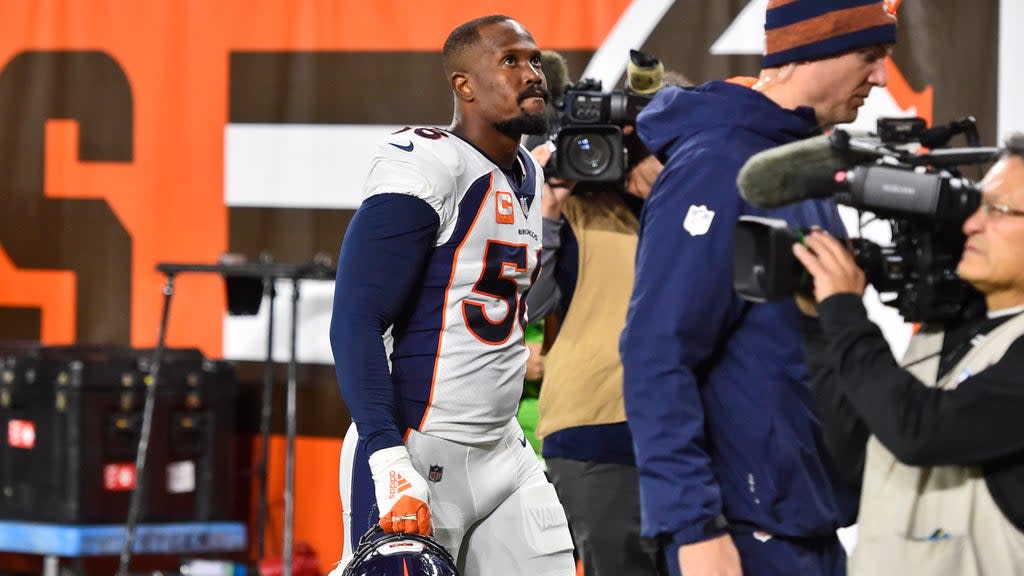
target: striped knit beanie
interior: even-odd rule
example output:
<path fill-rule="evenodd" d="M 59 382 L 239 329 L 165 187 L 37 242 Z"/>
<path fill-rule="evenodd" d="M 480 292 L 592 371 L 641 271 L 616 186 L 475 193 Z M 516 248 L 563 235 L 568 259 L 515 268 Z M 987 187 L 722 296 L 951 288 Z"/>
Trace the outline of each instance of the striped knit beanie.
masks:
<path fill-rule="evenodd" d="M 821 59 L 870 46 L 896 43 L 896 19 L 883 0 L 768 0 L 765 26 L 766 48 L 762 67 L 771 68 L 794 62 Z"/>

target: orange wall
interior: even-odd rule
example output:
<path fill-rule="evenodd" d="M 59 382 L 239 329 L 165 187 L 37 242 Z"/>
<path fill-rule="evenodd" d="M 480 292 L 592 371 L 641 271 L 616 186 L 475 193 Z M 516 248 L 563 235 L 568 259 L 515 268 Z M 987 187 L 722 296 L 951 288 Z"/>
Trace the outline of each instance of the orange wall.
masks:
<path fill-rule="evenodd" d="M 37 0 L 5 2 L 0 20 L 0 67 L 24 51 L 104 51 L 121 67 L 132 91 L 134 148 L 130 162 L 82 162 L 79 157 L 77 120 L 50 120 L 45 127 L 44 193 L 48 198 L 105 199 L 132 238 L 131 300 L 123 305 L 131 311 L 131 344 L 151 347 L 157 338 L 163 277 L 153 269 L 158 262 L 214 262 L 227 248 L 227 210 L 224 204 L 224 136 L 229 106 L 229 56 L 232 51 L 273 50 L 375 51 L 438 51 L 449 31 L 463 21 L 489 13 L 506 13 L 523 21 L 541 45 L 556 49 L 593 49 L 601 42 L 630 1 L 550 0 L 495 1 L 455 0 L 432 2 L 341 0 L 145 0 Z M 338 484 L 339 439 L 299 438 L 297 442 L 295 538 L 313 544 L 325 567 L 340 558 L 342 541 Z M 74 342 L 76 309 L 89 303 L 76 302 L 76 277 L 73 271 L 18 269 L 0 244 L 0 305 L 42 309 L 42 341 L 53 345 Z M 183 275 L 178 281 L 170 316 L 168 346 L 199 347 L 211 358 L 222 355 L 223 287 L 217 277 Z M 268 556 L 281 553 L 284 474 L 284 438 L 273 437 L 270 470 L 271 517 L 267 528 Z M 255 518 L 256 482 L 251 493 Z"/>
<path fill-rule="evenodd" d="M 134 160 L 126 163 L 80 162 L 77 153 L 77 121 L 51 120 L 46 129 L 45 195 L 52 198 L 105 198 L 132 238 L 131 342 L 137 346 L 151 346 L 157 338 L 163 278 L 153 269 L 157 261 L 212 262 L 227 249 L 227 213 L 224 203 L 224 131 L 227 120 L 229 55 L 232 51 L 260 50 L 389 51 L 438 51 L 449 30 L 466 19 L 494 12 L 505 12 L 521 20 L 543 46 L 558 49 L 597 47 L 629 1 L 591 2 L 587 0 L 524 0 L 513 5 L 501 1 L 453 0 L 411 3 L 406 1 L 318 0 L 295 2 L 288 0 L 147 0 L 143 3 L 120 0 L 39 0 L 30 2 L 6 2 L 0 20 L 0 62 L 6 63 L 22 51 L 55 50 L 100 50 L 110 55 L 122 68 L 131 86 L 134 108 Z M 73 275 L 15 269 L 0 246 L 0 306 L 41 307 L 44 319 L 43 340 L 48 343 L 70 343 L 74 331 L 75 287 Z M 199 347 L 209 356 L 220 356 L 224 300 L 219 278 L 184 275 L 179 281 L 170 319 L 168 345 Z"/>
<path fill-rule="evenodd" d="M 298 437 L 295 443 L 295 499 L 294 542 L 305 541 L 316 550 L 324 573 L 328 572 L 331 565 L 341 559 L 343 540 L 338 465 L 342 441 L 338 439 Z M 267 557 L 281 557 L 284 531 L 285 436 L 276 435 L 271 437 L 268 472 L 268 519 L 265 531 L 265 549 Z M 253 481 L 250 496 L 252 514 L 250 521 L 250 556 L 256 559 L 256 521 L 258 506 L 258 484 Z M 259 462 L 260 448 L 258 438 L 254 445 L 253 462 Z"/>

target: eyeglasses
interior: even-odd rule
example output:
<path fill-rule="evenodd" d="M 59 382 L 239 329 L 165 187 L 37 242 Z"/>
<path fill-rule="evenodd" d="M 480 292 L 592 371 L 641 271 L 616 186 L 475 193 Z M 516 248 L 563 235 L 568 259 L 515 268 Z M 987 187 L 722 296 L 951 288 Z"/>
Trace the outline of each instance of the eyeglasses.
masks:
<path fill-rule="evenodd" d="M 1024 216 L 1024 210 L 1020 210 L 1012 208 L 1004 204 L 997 203 L 983 199 L 978 207 L 987 217 Z"/>

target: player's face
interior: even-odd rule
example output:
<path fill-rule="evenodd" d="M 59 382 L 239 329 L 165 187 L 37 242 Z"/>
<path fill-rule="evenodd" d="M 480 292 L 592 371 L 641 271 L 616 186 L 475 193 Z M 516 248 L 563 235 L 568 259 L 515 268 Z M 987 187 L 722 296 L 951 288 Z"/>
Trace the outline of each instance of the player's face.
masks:
<path fill-rule="evenodd" d="M 515 21 L 505 21 L 480 27 L 481 40 L 476 45 L 478 53 L 470 73 L 475 81 L 476 109 L 480 115 L 500 132 L 516 138 L 524 134 L 543 134 L 548 130 L 544 114 L 545 107 L 549 97 L 545 77 L 541 68 L 541 52 L 525 30 Z"/>
<path fill-rule="evenodd" d="M 1024 305 L 1024 216 L 1001 212 L 995 207 L 1004 207 L 1014 210 L 1024 210 L 1024 161 L 1013 155 L 999 161 L 989 172 L 982 183 L 983 205 L 963 225 L 967 240 L 958 268 L 958 274 L 985 294 L 990 307 L 994 309 Z"/>
<path fill-rule="evenodd" d="M 873 87 L 884 87 L 887 83 L 887 72 L 885 66 L 885 59 L 891 49 L 885 46 L 874 46 L 830 58 L 809 62 L 797 68 L 807 89 L 808 99 L 806 103 L 814 108 L 819 122 L 822 126 L 831 126 L 854 121 Z"/>

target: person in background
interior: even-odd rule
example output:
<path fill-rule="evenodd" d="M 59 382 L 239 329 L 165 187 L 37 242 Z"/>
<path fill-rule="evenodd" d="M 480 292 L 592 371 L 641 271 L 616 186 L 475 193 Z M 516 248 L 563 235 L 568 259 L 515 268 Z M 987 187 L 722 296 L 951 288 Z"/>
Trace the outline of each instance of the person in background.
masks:
<path fill-rule="evenodd" d="M 732 266 L 734 225 L 741 214 L 783 218 L 793 229 L 819 226 L 836 234 L 844 233 L 836 206 L 829 200 L 810 200 L 771 211 L 755 209 L 739 196 L 735 177 L 748 158 L 765 149 L 815 135 L 833 125 L 853 121 L 872 88 L 887 84 L 885 60 L 896 38 L 896 22 L 881 0 L 768 0 L 765 26 L 766 48 L 760 77 L 749 86 L 716 80 L 691 89 L 662 89 L 639 116 L 637 127 L 643 142 L 666 165 L 646 201 L 641 218 L 634 285 L 620 347 L 624 371 L 625 406 L 639 468 L 643 534 L 661 546 L 669 572 L 675 576 L 844 575 L 846 559 L 835 529 L 854 522 L 858 493 L 843 482 L 825 448 L 803 353 L 802 318 L 794 302 L 746 303 L 733 290 Z"/>
<path fill-rule="evenodd" d="M 622 393 L 622 368 L 617 348 L 631 288 L 639 211 L 661 167 L 627 125 L 628 166 L 623 182 L 567 182 L 554 176 L 547 177 L 542 207 L 544 236 L 542 271 L 527 298 L 530 317 L 545 317 L 558 325 L 557 336 L 544 357 L 544 381 L 540 391 L 540 418 L 537 431 L 542 438 L 542 454 L 567 516 L 585 576 L 656 576 L 654 556 L 641 547 L 639 489 L 630 433 L 625 418 Z M 533 149 L 533 156 L 551 173 L 551 147 L 544 143 Z M 662 86 L 660 77 L 649 93 Z"/>
<path fill-rule="evenodd" d="M 525 329 L 525 341 L 529 354 L 523 392 L 517 417 L 528 439 L 540 458 L 541 450 L 541 442 L 535 433 L 539 419 L 539 396 L 544 374 L 543 356 L 546 325 L 544 317 L 528 311 L 528 324 Z M 545 74 L 550 97 L 544 113 L 550 129 L 559 125 L 561 113 L 559 107 L 566 88 L 570 85 L 568 67 L 566 61 L 558 52 L 551 50 L 541 50 L 541 64 Z M 523 144 L 526 149 L 531 150 L 549 141 L 550 133 L 523 136 Z M 557 319 L 553 319 L 546 327 L 550 328 L 557 325 Z"/>

